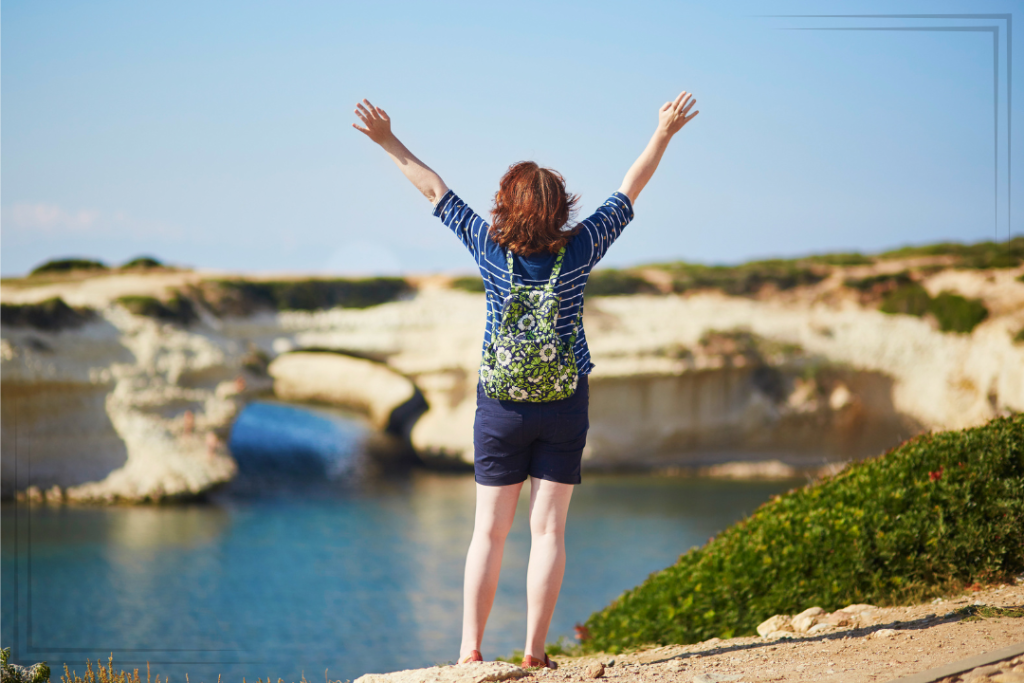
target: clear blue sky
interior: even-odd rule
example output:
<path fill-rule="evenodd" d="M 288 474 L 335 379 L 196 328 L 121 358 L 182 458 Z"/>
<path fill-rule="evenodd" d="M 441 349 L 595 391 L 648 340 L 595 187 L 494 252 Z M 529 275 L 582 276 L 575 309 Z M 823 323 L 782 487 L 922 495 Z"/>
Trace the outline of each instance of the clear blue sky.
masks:
<path fill-rule="evenodd" d="M 1005 31 L 1000 44 L 999 215 L 994 206 L 993 37 L 982 32 L 792 31 L 783 27 L 1004 25 L 996 20 L 832 19 L 765 18 L 760 14 L 1011 13 L 1023 6 L 1013 2 L 552 2 L 206 2 L 145 3 L 96 0 L 88 3 L 4 2 L 2 20 L 2 245 L 0 269 L 5 277 L 21 274 L 48 258 L 79 255 L 116 263 L 144 253 L 181 265 L 258 271 L 369 272 L 472 271 L 472 259 L 378 147 L 351 127 L 353 104 L 364 95 L 389 111 L 397 135 L 482 215 L 488 212 L 499 177 L 513 161 L 532 159 L 561 171 L 587 213 L 613 192 L 654 129 L 657 107 L 684 89 L 694 92 L 700 114 L 672 143 L 658 172 L 636 203 L 636 218 L 604 261 L 609 267 L 678 259 L 719 263 L 838 250 L 873 251 L 909 243 L 985 240 L 1022 232 L 1024 157 L 1014 151 L 1013 226 L 1007 224 Z M 1024 123 L 1019 112 L 1012 121 L 1017 150 L 1024 149 Z M 1015 81 L 1024 81 L 1021 40 L 1015 50 Z"/>

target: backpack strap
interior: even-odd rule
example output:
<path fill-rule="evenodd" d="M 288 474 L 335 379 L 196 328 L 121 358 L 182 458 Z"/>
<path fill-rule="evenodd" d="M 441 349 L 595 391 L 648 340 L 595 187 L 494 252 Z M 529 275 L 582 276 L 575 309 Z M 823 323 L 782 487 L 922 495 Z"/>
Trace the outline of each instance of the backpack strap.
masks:
<path fill-rule="evenodd" d="M 553 291 L 558 277 L 559 276 L 565 252 L 565 247 L 563 246 L 558 252 L 554 262 L 548 282 L 545 288 L 548 291 Z"/>

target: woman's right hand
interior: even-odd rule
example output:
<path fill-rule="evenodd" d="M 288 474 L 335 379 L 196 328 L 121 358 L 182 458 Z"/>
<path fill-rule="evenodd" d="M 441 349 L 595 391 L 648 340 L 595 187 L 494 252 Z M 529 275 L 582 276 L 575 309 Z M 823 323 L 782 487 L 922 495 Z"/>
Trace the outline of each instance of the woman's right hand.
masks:
<path fill-rule="evenodd" d="M 691 99 L 692 94 L 684 91 L 674 101 L 665 103 L 659 111 L 659 119 L 658 130 L 663 132 L 670 137 L 674 135 L 687 123 L 700 112 L 695 110 L 692 114 L 686 115 L 695 103 L 696 99 Z"/>

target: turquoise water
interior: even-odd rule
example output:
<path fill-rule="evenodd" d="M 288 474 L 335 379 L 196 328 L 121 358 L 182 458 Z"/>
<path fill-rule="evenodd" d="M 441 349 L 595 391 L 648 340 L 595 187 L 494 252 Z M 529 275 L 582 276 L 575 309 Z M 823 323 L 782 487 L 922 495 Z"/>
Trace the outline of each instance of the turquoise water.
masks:
<path fill-rule="evenodd" d="M 364 467 L 367 432 L 360 423 L 325 411 L 298 414 L 288 406 L 256 403 L 241 416 L 231 442 L 244 471 L 240 482 L 206 503 L 155 507 L 53 507 L 8 503 L 2 505 L 2 646 L 14 646 L 15 662 L 49 661 L 56 681 L 63 662 L 82 673 L 86 658 L 105 660 L 112 651 L 117 667 L 151 669 L 172 681 L 232 681 L 321 679 L 345 680 L 366 674 L 454 661 L 460 643 L 462 566 L 472 529 L 475 484 L 470 474 L 401 470 L 390 472 Z M 548 641 L 573 634 L 573 626 L 692 547 L 699 544 L 794 482 L 750 483 L 632 475 L 591 475 L 584 470 L 584 483 L 576 489 L 569 512 L 566 575 Z M 510 655 L 525 639 L 525 580 L 529 543 L 525 486 L 516 521 L 507 543 L 500 586 L 482 650 L 486 658 Z M 302 461 L 301 476 L 286 472 L 290 457 Z"/>

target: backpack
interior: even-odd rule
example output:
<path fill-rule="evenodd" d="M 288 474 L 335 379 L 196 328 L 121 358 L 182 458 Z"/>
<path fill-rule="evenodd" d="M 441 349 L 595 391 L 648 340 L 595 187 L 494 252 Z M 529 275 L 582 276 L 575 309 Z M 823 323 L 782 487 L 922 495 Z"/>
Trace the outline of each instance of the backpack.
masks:
<path fill-rule="evenodd" d="M 548 283 L 538 288 L 514 283 L 512 252 L 507 250 L 507 260 L 510 277 L 510 294 L 504 301 L 497 324 L 492 329 L 492 337 L 484 351 L 479 373 L 483 391 L 489 398 L 522 402 L 546 402 L 568 398 L 574 394 L 578 380 L 577 365 L 573 349 L 577 336 L 582 309 L 581 303 L 570 340 L 566 344 L 555 330 L 560 308 L 560 299 L 555 293 L 555 284 L 560 271 L 565 251 L 565 246 L 557 254 Z"/>

